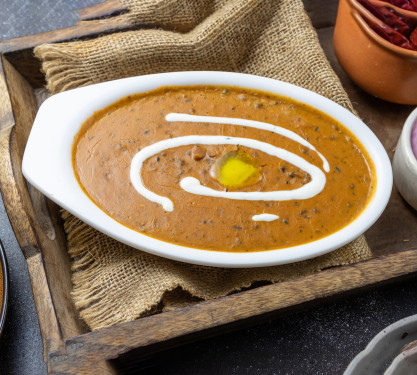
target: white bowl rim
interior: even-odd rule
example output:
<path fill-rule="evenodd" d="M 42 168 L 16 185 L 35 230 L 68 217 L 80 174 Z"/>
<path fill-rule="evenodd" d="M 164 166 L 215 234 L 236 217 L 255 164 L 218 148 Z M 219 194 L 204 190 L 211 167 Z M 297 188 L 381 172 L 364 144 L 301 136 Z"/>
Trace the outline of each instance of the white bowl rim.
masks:
<path fill-rule="evenodd" d="M 22 172 L 26 179 L 46 196 L 91 226 L 119 241 L 152 254 L 183 262 L 209 266 L 236 268 L 270 266 L 295 262 L 319 256 L 334 250 L 354 240 L 374 224 L 385 208 L 390 196 L 392 187 L 392 173 L 391 164 L 384 148 L 372 131 L 358 118 L 346 109 L 327 98 L 308 90 L 279 80 L 241 73 L 210 71 L 187 71 L 181 72 L 161 73 L 127 78 L 88 86 L 53 95 L 42 104 L 35 119 L 26 147 L 22 164 Z M 95 111 L 103 108 L 121 98 L 133 93 L 149 91 L 162 86 L 201 85 L 226 85 L 251 88 L 286 96 L 316 108 L 334 118 L 352 131 L 366 149 L 374 163 L 377 176 L 376 191 L 364 211 L 350 224 L 338 231 L 324 238 L 305 244 L 282 249 L 256 252 L 240 253 L 195 249 L 172 244 L 149 237 L 124 226 L 108 216 L 85 195 L 75 178 L 72 166 L 67 163 L 74 136 L 83 122 Z M 50 138 L 55 142 L 44 142 Z"/>
<path fill-rule="evenodd" d="M 417 106 L 410 114 L 405 121 L 401 135 L 401 139 L 400 142 L 408 162 L 409 162 L 417 167 L 417 159 L 412 149 L 411 144 L 411 133 L 414 125 L 417 126 Z"/>
<path fill-rule="evenodd" d="M 417 323 L 417 315 L 412 315 L 401 319 L 391 324 L 383 329 L 377 334 L 376 334 L 363 350 L 357 354 L 351 362 L 350 362 L 343 375 L 351 375 L 357 373 L 359 366 L 364 362 L 369 362 L 368 358 L 376 352 L 381 351 L 381 346 L 383 346 L 385 342 L 389 342 L 398 341 L 404 332 L 411 330 L 415 331 Z M 402 356 L 400 353 L 394 359 L 390 366 L 386 370 L 384 374 L 397 365 L 399 360 L 398 358 Z M 407 342 L 403 342 L 399 345 L 404 346 Z M 385 358 L 381 359 L 382 365 Z"/>

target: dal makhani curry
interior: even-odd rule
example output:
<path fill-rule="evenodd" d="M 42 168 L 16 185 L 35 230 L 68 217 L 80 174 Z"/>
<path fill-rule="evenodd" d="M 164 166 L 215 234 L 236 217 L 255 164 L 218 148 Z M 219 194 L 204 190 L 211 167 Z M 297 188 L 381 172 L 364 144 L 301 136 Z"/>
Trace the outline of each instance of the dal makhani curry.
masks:
<path fill-rule="evenodd" d="M 368 155 L 354 135 L 334 119 L 306 105 L 285 97 L 254 90 L 221 86 L 163 87 L 152 92 L 130 95 L 97 112 L 85 122 L 75 139 L 73 147 L 73 167 L 80 185 L 95 204 L 120 223 L 141 233 L 168 242 L 194 248 L 234 252 L 262 251 L 294 246 L 323 238 L 346 226 L 361 213 L 372 195 L 376 184 L 374 167 Z"/>

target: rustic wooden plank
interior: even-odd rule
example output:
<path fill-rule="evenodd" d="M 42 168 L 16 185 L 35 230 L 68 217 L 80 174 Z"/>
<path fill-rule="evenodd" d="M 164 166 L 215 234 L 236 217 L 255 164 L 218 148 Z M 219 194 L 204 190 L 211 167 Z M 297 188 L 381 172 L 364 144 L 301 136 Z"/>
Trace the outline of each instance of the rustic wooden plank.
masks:
<path fill-rule="evenodd" d="M 86 20 L 103 17 L 105 16 L 109 16 L 115 13 L 119 13 L 127 9 L 121 4 L 119 0 L 108 0 L 85 8 L 78 9 L 77 12 L 81 20 Z"/>
<path fill-rule="evenodd" d="M 0 159 L 0 187 L 4 204 L 17 239 L 26 258 L 28 258 L 38 253 L 39 249 L 37 245 L 35 232 L 30 224 L 30 218 L 25 209 L 21 195 L 16 183 L 16 177 L 10 153 L 12 145 L 11 140 L 12 133 L 15 126 L 15 120 L 13 115 L 12 102 L 8 91 L 8 87 L 4 70 L 4 58 L 0 65 L 0 152 L 2 156 Z"/>
<path fill-rule="evenodd" d="M 108 21 L 106 20 L 118 20 L 118 27 L 117 25 L 118 31 L 123 26 L 127 27 L 131 26 L 130 20 L 127 14 L 123 14 L 110 18 L 97 19 L 89 20 L 80 20 L 76 22 L 76 26 L 78 26 L 82 28 L 86 28 L 94 30 L 95 29 L 99 29 L 102 25 L 104 23 Z"/>
<path fill-rule="evenodd" d="M 32 87 L 27 82 L 5 58 L 3 58 L 3 67 L 12 107 L 15 126 L 17 129 L 15 137 L 15 145 L 17 154 L 22 156 L 28 139 L 32 124 L 37 112 L 37 108 L 36 99 Z M 15 178 L 19 178 L 21 174 L 20 165 L 15 177 Z M 19 164 L 22 160 L 18 160 Z"/>
<path fill-rule="evenodd" d="M 33 49 L 27 49 L 9 53 L 5 53 L 4 55 L 11 64 L 28 82 L 32 87 L 37 88 L 44 87 L 46 83 L 45 82 L 45 77 L 41 70 L 41 62 L 35 57 L 33 53 Z"/>
<path fill-rule="evenodd" d="M 36 242 L 36 235 L 33 229 L 30 225 L 29 217 L 26 211 L 25 211 L 21 196 L 14 181 L 14 173 L 12 163 L 7 154 L 10 148 L 10 140 L 13 125 L 5 125 L 9 127 L 9 132 L 2 131 L 0 142 L 0 153 L 2 156 L 0 159 L 0 188 L 5 207 L 14 232 L 23 253 L 26 259 L 38 253 L 39 249 Z"/>
<path fill-rule="evenodd" d="M 8 135 L 10 128 L 14 126 L 14 121 L 13 112 L 7 86 L 6 81 L 4 74 L 3 65 L 0 58 L 0 134 L 3 138 L 3 135 Z"/>
<path fill-rule="evenodd" d="M 192 306 L 182 309 L 140 319 L 135 321 L 96 331 L 66 340 L 66 351 L 50 353 L 51 368 L 60 373 L 68 374 L 75 369 L 89 368 L 94 361 L 114 358 L 134 348 L 143 347 L 181 337 L 185 337 L 198 331 L 202 331 L 240 321 L 319 299 L 327 298 L 349 290 L 361 288 L 368 285 L 393 279 L 417 271 L 417 251 L 407 251 L 398 256 L 394 254 L 351 265 L 331 269 L 303 277 L 246 291 L 226 297 Z"/>
<path fill-rule="evenodd" d="M 37 290 L 34 294 L 35 302 L 45 350 L 44 354 L 45 360 L 48 352 L 59 349 L 64 343 L 60 337 L 58 326 L 55 316 L 42 264 L 39 260 L 40 256 L 35 232 L 30 223 L 30 218 L 26 210 L 20 191 L 17 186 L 15 172 L 10 152 L 13 147 L 12 134 L 15 129 L 15 117 L 13 116 L 12 105 L 16 103 L 8 93 L 9 85 L 8 87 L 5 71 L 9 70 L 6 62 L 3 58 L 0 68 L 0 152 L 2 156 L 0 159 L 0 186 L 4 204 L 17 239 L 26 258 L 30 277 L 33 290 Z M 22 87 L 21 82 L 16 82 L 16 86 L 11 88 Z"/>
<path fill-rule="evenodd" d="M 60 327 L 63 323 L 59 324 L 53 305 L 49 287 L 41 254 L 37 254 L 27 260 L 29 274 L 33 290 L 37 292 L 34 293 L 34 299 L 42 337 L 44 349 L 44 359 L 47 364 L 49 373 L 54 374 L 55 372 L 51 365 L 51 361 L 46 361 L 50 353 L 62 350 L 64 344 L 62 339 Z M 72 372 L 71 374 L 91 374 L 93 373 L 107 375 L 117 374 L 111 364 L 106 361 L 100 361 L 98 358 L 85 372 L 81 371 Z"/>
<path fill-rule="evenodd" d="M 42 262 L 41 254 L 38 254 L 28 259 L 27 260 L 28 269 L 31 282 L 32 288 L 37 293 L 34 293 L 34 299 L 44 347 L 44 355 L 45 361 L 48 354 L 52 351 L 61 349 L 63 345 L 63 341 L 60 334 L 59 325 L 55 313 L 50 293 L 44 268 Z"/>
<path fill-rule="evenodd" d="M 27 258 L 31 257 L 34 253 L 24 249 L 32 249 L 41 250 L 45 269 L 49 285 L 53 285 L 50 291 L 60 327 L 63 338 L 71 337 L 86 332 L 86 328 L 79 319 L 78 314 L 71 300 L 70 293 L 72 288 L 70 259 L 66 251 L 66 240 L 60 217 L 59 208 L 51 203 L 49 207 L 44 196 L 38 193 L 36 189 L 31 188 L 31 194 L 21 172 L 21 166 L 24 150 L 34 118 L 38 108 L 37 101 L 32 88 L 7 60 L 3 59 L 4 71 L 14 115 L 15 125 L 10 133 L 9 142 L 3 141 L 9 148 L 4 150 L 4 162 L 9 164 L 9 175 L 4 177 L 3 181 L 8 177 L 8 187 L 2 189 L 4 203 L 17 239 Z M 8 195 L 10 191 L 15 191 L 16 197 Z M 20 210 L 16 206 L 16 201 L 20 202 Z"/>

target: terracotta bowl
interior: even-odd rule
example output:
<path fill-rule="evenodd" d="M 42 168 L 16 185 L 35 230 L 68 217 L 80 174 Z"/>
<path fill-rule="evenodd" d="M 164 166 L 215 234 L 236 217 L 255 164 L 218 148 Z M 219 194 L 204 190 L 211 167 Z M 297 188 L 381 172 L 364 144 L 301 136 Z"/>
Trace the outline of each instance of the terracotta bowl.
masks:
<path fill-rule="evenodd" d="M 366 91 L 375 96 L 393 103 L 417 105 L 417 51 L 408 50 L 397 46 L 385 40 L 372 30 L 365 20 L 369 20 L 375 23 L 383 23 L 355 0 L 340 0 L 334 34 L 334 47 L 336 55 L 341 65 L 354 82 Z M 394 10 L 417 18 L 417 12 L 404 11 L 396 9 Z M 382 1 L 373 1 L 377 4 L 382 5 Z"/>

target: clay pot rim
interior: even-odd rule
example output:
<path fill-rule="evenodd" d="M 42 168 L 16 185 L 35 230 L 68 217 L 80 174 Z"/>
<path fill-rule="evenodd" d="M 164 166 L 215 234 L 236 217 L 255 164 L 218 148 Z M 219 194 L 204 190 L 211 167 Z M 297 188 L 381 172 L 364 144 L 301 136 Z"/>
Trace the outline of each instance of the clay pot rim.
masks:
<path fill-rule="evenodd" d="M 409 58 L 417 58 L 417 51 L 414 51 L 397 46 L 390 42 L 386 40 L 376 33 L 367 23 L 364 18 L 365 18 L 377 24 L 385 24 L 370 12 L 355 0 L 347 0 L 354 9 L 352 11 L 352 15 L 366 34 L 377 44 L 393 53 L 398 54 L 404 57 Z"/>
<path fill-rule="evenodd" d="M 389 8 L 393 10 L 397 13 L 403 16 L 409 17 L 415 19 L 417 19 L 417 12 L 415 11 L 411 11 L 403 9 L 385 1 L 381 0 L 368 0 L 370 3 L 378 7 L 382 7 Z"/>

